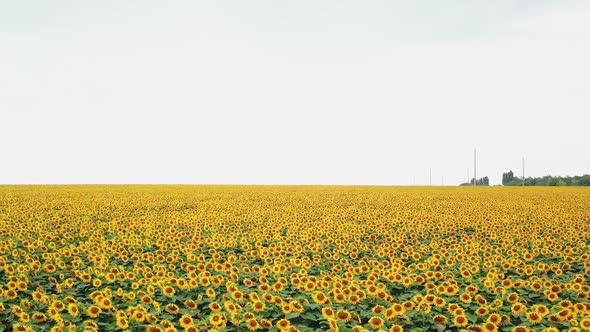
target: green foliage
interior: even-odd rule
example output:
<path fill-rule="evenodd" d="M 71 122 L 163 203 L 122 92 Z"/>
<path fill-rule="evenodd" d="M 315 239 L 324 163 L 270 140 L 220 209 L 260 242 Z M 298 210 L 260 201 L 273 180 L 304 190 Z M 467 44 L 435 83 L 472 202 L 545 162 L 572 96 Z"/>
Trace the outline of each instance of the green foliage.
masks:
<path fill-rule="evenodd" d="M 562 177 L 558 176 L 556 177 L 548 175 L 546 176 L 534 178 L 530 177 L 524 179 L 524 185 L 527 186 L 590 186 L 590 174 L 586 174 L 586 175 L 570 177 L 571 176 Z M 514 173 L 511 171 L 502 174 L 502 184 L 505 186 L 523 186 L 523 178 L 514 177 Z"/>
<path fill-rule="evenodd" d="M 503 173 L 502 178 L 502 184 L 505 185 L 506 185 L 511 182 L 514 181 L 514 175 L 513 171 L 510 171 L 506 173 Z"/>
<path fill-rule="evenodd" d="M 473 185 L 475 180 L 476 182 L 474 183 L 478 186 L 489 186 L 489 180 L 488 176 L 486 176 L 476 180 L 473 178 L 471 179 L 469 183 L 463 183 L 459 185 L 462 186 L 466 186 Z"/>

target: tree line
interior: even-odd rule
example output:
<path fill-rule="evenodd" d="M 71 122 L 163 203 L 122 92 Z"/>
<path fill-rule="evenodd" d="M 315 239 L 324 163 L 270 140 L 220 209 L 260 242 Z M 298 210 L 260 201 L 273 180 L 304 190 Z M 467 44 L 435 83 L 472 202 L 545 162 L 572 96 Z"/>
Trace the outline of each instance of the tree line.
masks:
<path fill-rule="evenodd" d="M 479 179 L 472 178 L 469 183 L 466 182 L 459 185 L 463 186 L 474 185 L 474 181 L 477 186 L 489 186 L 489 178 L 486 176 L 483 177 Z"/>
<path fill-rule="evenodd" d="M 552 176 L 548 175 L 541 177 L 528 177 L 524 179 L 524 186 L 590 186 L 590 174 L 579 176 L 567 176 L 563 177 L 559 176 Z M 502 186 L 523 186 L 523 178 L 514 176 L 514 172 L 512 170 L 502 174 Z M 472 178 L 469 182 L 461 183 L 460 186 L 469 186 L 475 184 L 478 186 L 489 186 L 489 178 L 486 176 L 478 179 Z"/>
<path fill-rule="evenodd" d="M 552 176 L 548 175 L 541 177 L 535 177 L 537 178 L 530 177 L 524 178 L 524 186 L 590 186 L 590 174 L 579 176 L 572 176 L 574 177 L 567 176 L 563 177 L 559 176 Z M 513 171 L 510 171 L 502 174 L 502 185 L 507 186 L 523 186 L 523 178 L 515 177 Z"/>

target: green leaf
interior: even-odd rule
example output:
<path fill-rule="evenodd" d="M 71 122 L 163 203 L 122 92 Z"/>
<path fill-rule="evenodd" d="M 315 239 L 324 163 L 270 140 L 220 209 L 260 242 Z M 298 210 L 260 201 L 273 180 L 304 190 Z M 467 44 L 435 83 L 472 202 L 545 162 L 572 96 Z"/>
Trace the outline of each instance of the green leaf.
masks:
<path fill-rule="evenodd" d="M 314 310 L 316 310 L 320 308 L 320 305 L 319 305 L 315 303 L 311 303 L 306 305 L 304 305 L 308 308 Z"/>
<path fill-rule="evenodd" d="M 425 332 L 428 330 L 425 328 L 418 327 L 411 329 L 410 332 Z"/>
<path fill-rule="evenodd" d="M 289 320 L 300 316 L 300 313 L 296 312 L 292 313 L 290 313 L 285 315 L 285 319 L 288 319 Z"/>
<path fill-rule="evenodd" d="M 344 323 L 340 322 L 338 323 L 339 331 L 344 332 L 352 332 L 355 331 L 351 328 L 345 325 Z"/>
<path fill-rule="evenodd" d="M 444 325 L 436 323 L 434 326 L 435 328 L 438 332 L 442 332 L 446 329 L 446 325 Z"/>
<path fill-rule="evenodd" d="M 301 314 L 301 316 L 303 319 L 315 321 L 318 320 L 319 317 L 320 316 L 311 312 L 305 312 Z"/>
<path fill-rule="evenodd" d="M 472 313 L 465 313 L 465 315 L 471 323 L 476 323 L 478 319 L 478 316 Z"/>

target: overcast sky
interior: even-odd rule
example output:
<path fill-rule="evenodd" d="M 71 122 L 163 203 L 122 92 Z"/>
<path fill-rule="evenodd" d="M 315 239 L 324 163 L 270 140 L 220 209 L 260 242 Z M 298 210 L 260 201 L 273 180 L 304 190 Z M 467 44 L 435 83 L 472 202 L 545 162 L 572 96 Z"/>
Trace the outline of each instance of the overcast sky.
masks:
<path fill-rule="evenodd" d="M 144 1 L 54 1 L 0 0 L 0 183 L 210 183 L 275 184 L 428 184 L 430 167 L 434 184 L 459 184 L 473 174 L 473 147 L 478 149 L 478 177 L 488 175 L 492 183 L 500 183 L 502 172 L 512 169 L 520 176 L 522 156 L 526 158 L 527 176 L 590 174 L 590 1 L 555 0 L 487 1 L 340 1 Z"/>

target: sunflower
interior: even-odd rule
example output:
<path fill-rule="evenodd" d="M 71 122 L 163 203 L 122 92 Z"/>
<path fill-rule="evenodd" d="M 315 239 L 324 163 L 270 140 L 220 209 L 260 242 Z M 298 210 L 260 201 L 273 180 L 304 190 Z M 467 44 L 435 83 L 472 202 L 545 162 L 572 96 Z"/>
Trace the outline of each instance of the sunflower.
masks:
<path fill-rule="evenodd" d="M 375 306 L 370 310 L 374 313 L 372 314 L 378 315 L 382 313 L 384 309 L 382 305 L 379 304 Z"/>
<path fill-rule="evenodd" d="M 518 293 L 513 292 L 508 295 L 506 299 L 508 303 L 512 303 L 510 304 L 517 302 L 519 300 L 519 296 Z"/>
<path fill-rule="evenodd" d="M 185 329 L 193 325 L 193 320 L 191 316 L 185 314 L 184 316 L 183 314 L 179 320 L 181 327 L 185 328 Z"/>
<path fill-rule="evenodd" d="M 373 316 L 375 317 L 371 317 L 368 322 L 372 328 L 377 329 L 381 328 L 384 324 L 384 320 L 380 317 L 377 317 Z"/>
<path fill-rule="evenodd" d="M 243 293 L 240 291 L 235 291 L 231 293 L 231 295 L 232 299 L 239 302 L 240 301 L 244 298 L 244 293 Z M 215 297 L 215 296 L 213 291 L 213 296 L 211 297 Z"/>
<path fill-rule="evenodd" d="M 547 306 L 540 304 L 536 304 L 532 306 L 532 310 L 537 313 L 541 316 L 543 317 L 549 314 L 549 310 L 547 307 Z"/>
<path fill-rule="evenodd" d="M 281 306 L 281 310 L 283 314 L 288 314 L 292 312 L 293 310 L 293 308 L 290 303 L 285 303 Z"/>
<path fill-rule="evenodd" d="M 117 318 L 116 319 L 116 324 L 119 328 L 123 329 L 127 329 L 129 326 L 127 319 L 124 317 L 119 317 Z"/>
<path fill-rule="evenodd" d="M 305 309 L 304 308 L 300 303 L 296 301 L 292 301 L 290 304 L 292 308 L 293 311 L 298 313 L 302 313 Z"/>
<path fill-rule="evenodd" d="M 546 297 L 549 301 L 554 302 L 558 300 L 559 298 L 557 293 L 553 292 L 547 292 L 546 295 Z"/>
<path fill-rule="evenodd" d="M 528 332 L 530 331 L 529 328 L 528 328 L 524 326 L 516 326 L 511 329 L 511 332 Z"/>
<path fill-rule="evenodd" d="M 108 281 L 106 282 L 111 283 L 115 281 L 116 277 L 114 273 L 107 273 L 105 276 L 105 281 Z"/>
<path fill-rule="evenodd" d="M 152 303 L 153 299 L 148 295 L 144 295 L 140 298 L 140 302 L 145 305 L 150 305 Z"/>
<path fill-rule="evenodd" d="M 215 327 L 219 329 L 224 328 L 226 325 L 226 319 L 224 315 L 220 313 L 214 313 L 213 315 L 209 316 L 209 320 L 211 324 Z"/>
<path fill-rule="evenodd" d="M 246 325 L 249 331 L 254 331 L 260 328 L 261 327 L 260 325 L 255 318 L 251 318 L 246 321 Z"/>
<path fill-rule="evenodd" d="M 579 324 L 580 328 L 585 331 L 590 331 L 590 317 L 588 317 L 583 319 L 579 322 Z"/>
<path fill-rule="evenodd" d="M 26 323 L 28 323 L 30 321 L 30 317 L 28 313 L 22 313 L 19 318 L 21 322 Z"/>
<path fill-rule="evenodd" d="M 396 303 L 397 304 L 393 304 L 391 307 L 395 313 L 396 316 L 402 315 L 405 313 L 406 309 L 404 305 Z"/>
<path fill-rule="evenodd" d="M 175 295 L 175 291 L 173 287 L 169 286 L 165 286 L 162 290 L 163 295 L 170 298 L 171 297 Z"/>
<path fill-rule="evenodd" d="M 222 308 L 217 302 L 210 302 L 208 306 L 211 311 L 215 312 L 219 312 L 223 309 Z"/>
<path fill-rule="evenodd" d="M 69 303 L 67 307 L 67 310 L 70 315 L 74 317 L 77 317 L 79 313 L 79 310 L 77 306 L 73 303 Z"/>
<path fill-rule="evenodd" d="M 316 303 L 321 305 L 325 302 L 326 298 L 326 296 L 324 293 L 320 291 L 317 291 L 312 294 L 312 298 Z"/>
<path fill-rule="evenodd" d="M 466 316 L 460 315 L 458 315 L 453 318 L 453 325 L 457 327 L 463 327 L 468 325 L 468 320 Z"/>
<path fill-rule="evenodd" d="M 447 324 L 448 320 L 448 318 L 443 315 L 438 314 L 433 317 L 433 321 L 438 324 L 443 325 Z"/>
<path fill-rule="evenodd" d="M 175 315 L 179 313 L 180 309 L 176 304 L 170 303 L 166 305 L 165 310 L 169 313 L 173 315 Z"/>
<path fill-rule="evenodd" d="M 97 330 L 99 326 L 98 325 L 95 321 L 91 320 L 86 320 L 83 322 L 85 330 L 86 329 Z"/>
<path fill-rule="evenodd" d="M 158 319 L 157 318 L 155 315 L 151 314 L 150 315 L 149 313 L 145 315 L 145 321 L 149 323 L 156 323 Z"/>
<path fill-rule="evenodd" d="M 471 295 L 468 293 L 462 293 L 459 297 L 459 298 L 462 302 L 467 304 L 471 303 L 472 299 Z"/>
<path fill-rule="evenodd" d="M 404 331 L 402 326 L 395 324 L 390 327 L 389 332 L 402 332 Z"/>
<path fill-rule="evenodd" d="M 42 313 L 36 312 L 31 315 L 32 320 L 36 323 L 42 323 L 46 321 L 47 319 L 46 315 Z"/>
<path fill-rule="evenodd" d="M 502 316 L 496 313 L 493 313 L 489 315 L 486 321 L 486 322 L 490 322 L 498 326 L 502 321 Z"/>
<path fill-rule="evenodd" d="M 329 319 L 328 322 L 329 331 L 335 332 L 339 332 L 339 328 L 338 324 L 336 320 Z M 289 330 L 290 332 L 290 329 Z"/>
<path fill-rule="evenodd" d="M 336 293 L 338 294 L 334 294 L 334 302 L 341 304 L 345 302 L 346 301 L 346 297 L 345 295 L 341 293 Z"/>
<path fill-rule="evenodd" d="M 143 322 L 145 320 L 146 316 L 143 312 L 138 310 L 138 311 L 133 312 L 132 318 L 136 321 L 139 322 Z"/>
<path fill-rule="evenodd" d="M 540 323 L 543 319 L 543 318 L 538 312 L 532 311 L 528 313 L 527 314 L 527 320 L 532 324 L 536 324 Z"/>
<path fill-rule="evenodd" d="M 483 317 L 487 315 L 489 311 L 488 310 L 486 307 L 478 307 L 475 312 L 476 315 L 480 317 Z"/>
<path fill-rule="evenodd" d="M 23 325 L 19 323 L 14 323 L 12 326 L 12 331 L 25 332 L 31 331 L 31 329 L 29 329 L 27 325 Z M 61 331 L 61 328 L 57 327 L 60 331 Z M 53 332 L 52 330 L 51 332 Z"/>
<path fill-rule="evenodd" d="M 254 301 L 252 304 L 252 310 L 256 312 L 260 312 L 264 311 L 266 306 L 263 302 L 259 301 Z"/>
<path fill-rule="evenodd" d="M 19 316 L 23 314 L 24 313 L 23 308 L 20 307 L 16 305 L 13 305 L 10 309 L 10 311 L 17 316 Z M 48 309 L 53 309 L 57 314 L 57 310 L 55 310 L 55 308 L 52 307 Z"/>
<path fill-rule="evenodd" d="M 421 311 L 425 313 L 430 313 L 432 309 L 430 304 L 424 303 L 423 303 L 416 307 L 417 312 L 418 311 Z"/>
<path fill-rule="evenodd" d="M 102 311 L 100 307 L 93 305 L 92 305 L 87 308 L 86 312 L 91 318 L 95 318 L 99 316 L 101 312 Z"/>
<path fill-rule="evenodd" d="M 261 319 L 260 321 L 260 325 L 264 328 L 268 330 L 272 328 L 272 322 L 267 319 Z"/>
<path fill-rule="evenodd" d="M 354 305 L 355 304 L 359 303 L 361 299 L 358 295 L 354 294 L 351 294 L 348 298 L 348 302 Z"/>
<path fill-rule="evenodd" d="M 344 310 L 338 310 L 336 313 L 336 318 L 340 321 L 346 322 L 350 320 L 351 319 L 351 315 L 348 311 Z"/>
<path fill-rule="evenodd" d="M 322 316 L 326 319 L 335 319 L 335 313 L 332 309 L 328 307 L 325 307 L 321 309 Z"/>
<path fill-rule="evenodd" d="M 275 325 L 279 330 L 283 331 L 287 331 L 290 327 L 291 325 L 289 321 L 285 319 L 281 319 L 277 321 Z"/>
<path fill-rule="evenodd" d="M 393 308 L 386 308 L 383 313 L 385 318 L 388 320 L 390 320 L 396 317 L 395 310 L 394 312 Z"/>
<path fill-rule="evenodd" d="M 233 302 L 229 301 L 225 301 L 224 304 L 225 309 L 231 314 L 236 313 L 238 310 L 236 306 Z"/>
<path fill-rule="evenodd" d="M 56 300 L 52 302 L 51 307 L 55 308 L 56 310 L 60 312 L 67 308 L 66 307 L 64 303 Z"/>
<path fill-rule="evenodd" d="M 495 324 L 488 322 L 481 326 L 481 331 L 486 332 L 496 332 L 498 331 L 498 327 Z"/>
<path fill-rule="evenodd" d="M 257 293 L 253 292 L 248 294 L 248 297 L 250 301 L 260 301 L 260 298 Z"/>
<path fill-rule="evenodd" d="M 465 312 L 463 308 L 457 307 L 459 308 L 457 308 L 453 311 L 450 313 L 455 316 L 460 316 L 465 315 Z"/>
<path fill-rule="evenodd" d="M 556 315 L 559 321 L 566 321 L 570 315 L 571 314 L 568 309 L 562 309 L 564 310 L 560 310 Z"/>
<path fill-rule="evenodd" d="M 443 298 L 439 297 L 436 297 L 434 301 L 435 306 L 439 308 L 444 308 L 446 306 L 446 302 Z"/>
<path fill-rule="evenodd" d="M 38 302 L 42 301 L 43 297 L 43 294 L 39 291 L 34 291 L 32 294 L 32 296 L 33 300 Z M 0 296 L 2 296 L 1 291 L 0 292 Z"/>
<path fill-rule="evenodd" d="M 107 309 L 111 308 L 112 304 L 111 300 L 107 298 L 103 298 L 98 305 L 102 307 L 103 309 Z"/>

